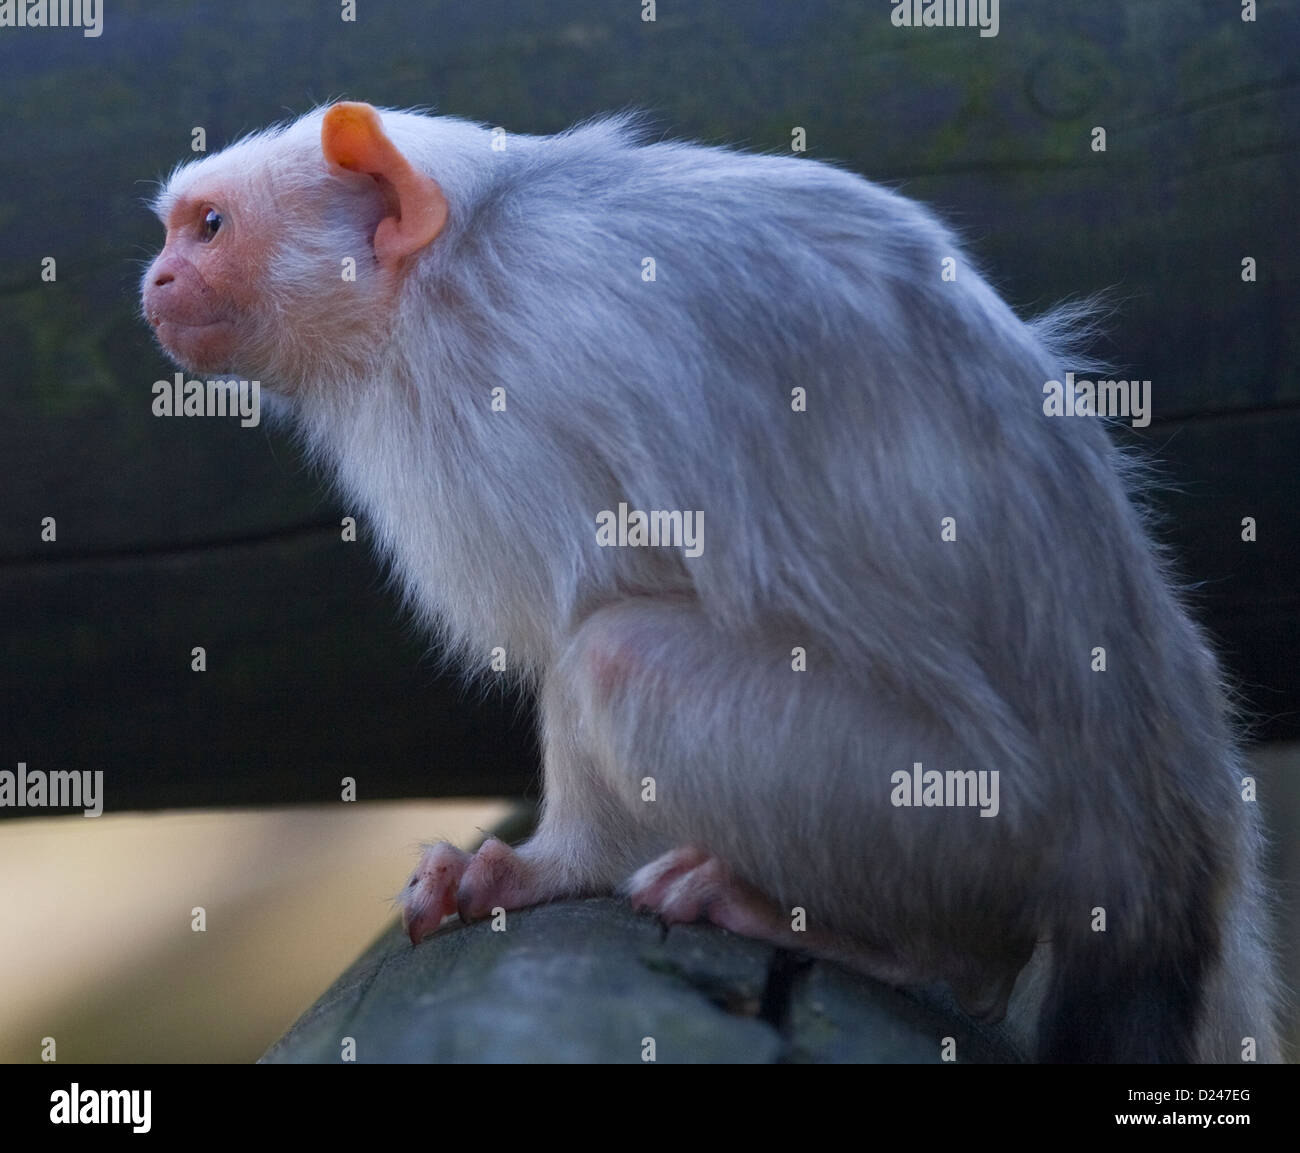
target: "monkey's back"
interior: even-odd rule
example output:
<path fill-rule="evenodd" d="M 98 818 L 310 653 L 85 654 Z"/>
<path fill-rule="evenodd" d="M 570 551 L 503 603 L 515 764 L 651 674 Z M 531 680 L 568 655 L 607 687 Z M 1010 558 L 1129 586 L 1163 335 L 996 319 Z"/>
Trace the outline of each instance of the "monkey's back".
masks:
<path fill-rule="evenodd" d="M 1062 1021 L 1053 1052 L 1075 1046 L 1095 988 L 1111 998 L 1145 948 L 1151 963 L 1129 982 L 1138 1003 L 1181 989 L 1159 1012 L 1182 1013 L 1226 935 L 1220 910 L 1254 869 L 1254 823 L 1237 796 L 1237 759 L 1216 662 L 1179 601 L 1130 491 L 1134 472 L 1097 419 L 1046 416 L 1042 386 L 1071 368 L 1059 325 L 1023 323 L 984 280 L 950 232 L 921 206 L 826 164 L 678 144 L 645 144 L 616 120 L 482 154 L 454 204 L 447 239 L 421 270 L 420 317 L 429 335 L 407 367 L 419 411 L 390 397 L 376 423 L 409 464 L 372 503 L 396 522 L 422 524 L 422 542 L 398 546 L 398 567 L 468 649 L 508 640 L 540 672 L 593 607 L 643 592 L 693 598 L 714 627 L 740 644 L 769 642 L 773 659 L 796 643 L 849 706 L 837 705 L 844 765 L 768 765 L 771 827 L 734 848 L 736 868 L 756 876 L 787 829 L 816 829 L 830 848 L 777 869 L 775 896 L 822 892 L 828 920 L 863 938 L 895 925 L 890 944 L 938 954 L 978 949 L 991 927 L 1053 936 L 1062 958 L 1053 1011 Z M 881 782 L 925 747 L 957 769 L 997 769 L 1003 777 L 1000 820 L 963 822 L 881 805 Z M 708 538 L 698 558 L 665 549 L 600 548 L 596 517 L 617 507 L 704 512 Z M 893 869 L 845 869 L 862 843 L 892 847 Z M 1089 937 L 1089 913 L 1103 907 L 1110 917 L 1106 938 Z M 485 399 L 504 383 L 510 419 L 491 413 Z M 946 941 L 903 940 L 923 922 Z"/>

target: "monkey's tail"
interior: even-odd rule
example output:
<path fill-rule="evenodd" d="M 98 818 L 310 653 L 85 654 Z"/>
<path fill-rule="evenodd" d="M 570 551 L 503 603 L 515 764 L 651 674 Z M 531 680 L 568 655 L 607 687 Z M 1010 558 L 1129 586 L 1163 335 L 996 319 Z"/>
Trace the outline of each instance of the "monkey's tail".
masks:
<path fill-rule="evenodd" d="M 1192 910 L 1180 929 L 1170 932 L 1170 925 L 1147 941 L 1131 941 L 1126 948 L 1119 937 L 1106 932 L 1076 932 L 1070 937 L 1054 934 L 1054 965 L 1040 1019 L 1038 1060 L 1048 1063 L 1185 1063 L 1197 1059 L 1196 1030 L 1207 964 L 1215 949 L 1213 940 Z"/>

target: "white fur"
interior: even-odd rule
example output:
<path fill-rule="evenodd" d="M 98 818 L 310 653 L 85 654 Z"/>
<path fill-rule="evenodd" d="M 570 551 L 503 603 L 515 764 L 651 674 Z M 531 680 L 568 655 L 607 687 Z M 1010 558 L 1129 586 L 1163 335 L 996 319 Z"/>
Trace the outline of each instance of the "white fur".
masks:
<path fill-rule="evenodd" d="M 1255 812 L 1240 800 L 1233 732 L 1215 660 L 1179 603 L 1130 494 L 1132 471 L 1097 420 L 1044 417 L 1042 383 L 1080 365 L 1067 348 L 1083 312 L 1023 323 L 981 276 L 952 235 L 923 207 L 829 164 L 642 140 L 627 118 L 599 121 L 549 139 L 513 136 L 496 152 L 484 127 L 386 110 L 384 128 L 415 166 L 440 182 L 451 208 L 448 227 L 412 268 L 396 314 L 380 311 L 381 278 L 366 264 L 356 285 L 339 281 L 340 257 L 368 255 L 378 205 L 365 178 L 329 171 L 319 152 L 320 111 L 179 170 L 162 203 L 200 181 L 225 181 L 276 212 L 283 241 L 266 271 L 266 337 L 240 373 L 284 388 L 307 444 L 366 515 L 415 612 L 472 671 L 500 644 L 521 682 L 541 686 L 546 764 L 545 820 L 524 856 L 551 877 L 554 895 L 608 890 L 668 846 L 701 843 L 783 906 L 803 905 L 816 923 L 890 955 L 916 977 L 977 986 L 1016 972 L 1036 940 L 1086 943 L 1093 906 L 1109 910 L 1108 945 L 1130 958 L 1183 931 L 1169 898 L 1186 899 L 1226 941 L 1207 981 L 1199 1056 L 1236 1061 L 1248 1033 L 1273 1057 L 1272 982 L 1257 897 Z M 900 810 L 889 805 L 890 775 L 919 761 L 940 769 L 999 769 L 1003 810 L 993 821 L 964 810 Z M 635 509 L 703 510 L 710 530 L 704 553 L 596 546 L 595 515 L 624 501 Z M 1093 646 L 1106 647 L 1109 671 L 1090 671 Z M 792 647 L 807 649 L 808 672 L 791 672 Z M 507 412 L 489 410 L 493 387 L 506 388 Z M 791 411 L 793 387 L 807 389 L 807 412 Z M 956 518 L 957 541 L 940 540 L 943 517 Z M 639 800 L 645 776 L 658 783 L 653 805 Z M 943 258 L 958 260 L 955 283 L 940 279 Z M 658 265 L 653 284 L 640 278 L 645 256 Z"/>

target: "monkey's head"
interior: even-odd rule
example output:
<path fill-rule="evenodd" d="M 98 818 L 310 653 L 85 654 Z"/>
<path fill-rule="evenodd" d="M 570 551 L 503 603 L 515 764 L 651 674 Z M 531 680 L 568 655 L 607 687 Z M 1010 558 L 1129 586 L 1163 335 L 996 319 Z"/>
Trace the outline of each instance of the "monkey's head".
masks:
<path fill-rule="evenodd" d="M 165 246 L 149 267 L 142 284 L 142 311 L 166 351 L 181 366 L 196 373 L 232 373 L 293 394 L 320 380 L 373 371 L 392 330 L 402 284 L 418 254 L 439 235 L 448 220 L 448 203 L 437 181 L 416 170 L 386 134 L 379 112 L 367 104 L 339 103 L 278 130 L 259 134 L 175 171 L 153 206 L 167 230 Z"/>

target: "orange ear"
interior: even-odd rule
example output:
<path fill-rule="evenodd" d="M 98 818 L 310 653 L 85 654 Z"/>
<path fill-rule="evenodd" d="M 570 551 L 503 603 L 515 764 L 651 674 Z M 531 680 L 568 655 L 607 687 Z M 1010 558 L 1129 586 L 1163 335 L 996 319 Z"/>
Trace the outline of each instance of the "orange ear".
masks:
<path fill-rule="evenodd" d="M 445 226 L 448 215 L 447 201 L 437 182 L 414 169 L 384 133 L 380 117 L 373 107 L 365 103 L 343 102 L 328 108 L 322 123 L 322 150 L 327 161 L 343 168 L 373 176 L 384 194 L 389 214 L 379 222 L 373 240 L 375 254 L 382 263 L 392 264 L 418 251 L 433 241 Z"/>

